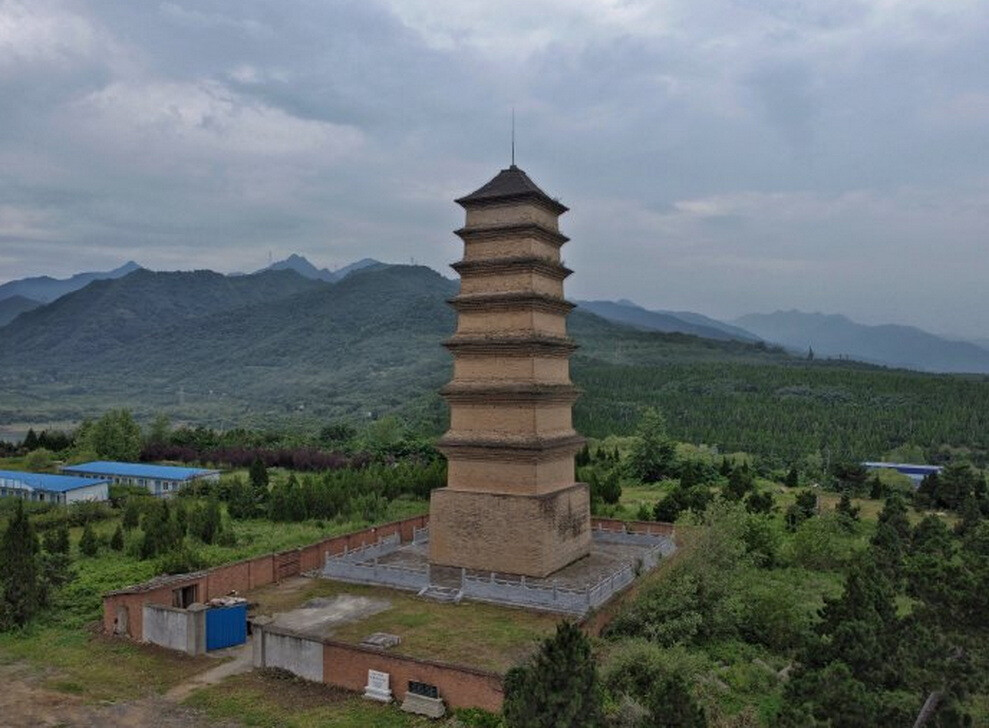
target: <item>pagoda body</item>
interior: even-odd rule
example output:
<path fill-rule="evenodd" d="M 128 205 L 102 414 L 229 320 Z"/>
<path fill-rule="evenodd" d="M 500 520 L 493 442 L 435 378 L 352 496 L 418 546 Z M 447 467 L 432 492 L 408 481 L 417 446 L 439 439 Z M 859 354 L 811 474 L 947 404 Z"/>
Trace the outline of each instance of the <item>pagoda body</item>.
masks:
<path fill-rule="evenodd" d="M 452 266 L 461 276 L 461 292 L 449 302 L 458 313 L 457 333 L 444 344 L 454 356 L 454 379 L 441 390 L 450 407 L 450 428 L 438 445 L 448 460 L 448 486 L 432 492 L 430 511 L 430 562 L 434 565 L 543 577 L 590 553 L 591 537 L 588 486 L 575 482 L 574 456 L 585 442 L 572 427 L 572 406 L 578 394 L 569 377 L 569 358 L 576 347 L 566 334 L 566 317 L 574 305 L 564 300 L 563 281 L 572 272 L 561 264 L 560 248 L 568 239 L 559 232 L 558 217 L 568 209 L 542 192 L 514 163 L 477 191 L 455 201 L 466 210 L 466 225 L 455 232 L 464 242 L 464 258 Z"/>

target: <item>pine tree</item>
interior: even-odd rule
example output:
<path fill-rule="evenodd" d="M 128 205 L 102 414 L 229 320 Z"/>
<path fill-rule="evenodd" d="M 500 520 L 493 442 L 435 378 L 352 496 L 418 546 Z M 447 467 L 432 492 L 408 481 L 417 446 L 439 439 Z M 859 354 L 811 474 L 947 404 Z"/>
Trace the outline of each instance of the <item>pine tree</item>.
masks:
<path fill-rule="evenodd" d="M 82 554 L 89 557 L 96 556 L 99 550 L 100 543 L 92 527 L 91 523 L 86 522 L 79 544 L 79 549 Z"/>
<path fill-rule="evenodd" d="M 651 721 L 648 725 L 658 728 L 705 728 L 708 724 L 704 711 L 692 697 L 684 680 L 679 674 L 673 674 L 656 683 L 648 698 Z"/>
<path fill-rule="evenodd" d="M 637 431 L 638 436 L 631 450 L 629 461 L 629 467 L 633 475 L 643 482 L 655 482 L 671 474 L 674 470 L 676 455 L 675 445 L 667 436 L 665 422 L 661 414 L 654 409 L 650 408 L 644 412 Z"/>
<path fill-rule="evenodd" d="M 784 485 L 791 488 L 799 487 L 799 474 L 797 469 L 795 466 L 791 466 L 784 481 Z"/>
<path fill-rule="evenodd" d="M 29 428 L 21 447 L 30 452 L 39 447 L 38 438 L 33 428 Z"/>
<path fill-rule="evenodd" d="M 140 521 L 141 511 L 141 507 L 139 502 L 136 498 L 128 497 L 125 501 L 121 523 L 124 529 L 129 531 L 138 527 Z"/>
<path fill-rule="evenodd" d="M 835 510 L 838 513 L 847 519 L 852 522 L 857 522 L 859 519 L 860 508 L 853 505 L 850 497 L 847 493 L 843 493 L 840 498 Z"/>
<path fill-rule="evenodd" d="M 592 728 L 602 725 L 602 700 L 595 663 L 588 638 L 574 624 L 561 621 L 554 636 L 545 640 L 539 652 L 526 664 L 513 668 L 506 676 L 503 714 L 508 728 Z"/>
<path fill-rule="evenodd" d="M 119 552 L 123 550 L 124 546 L 124 537 L 122 528 L 119 523 L 110 540 L 109 545 L 112 550 Z"/>
<path fill-rule="evenodd" d="M 41 599 L 37 556 L 39 551 L 38 540 L 20 501 L 19 500 L 0 544 L 0 553 L 4 554 L 0 562 L 0 586 L 3 598 L 0 604 L 0 627 L 22 626 L 28 622 L 41 606 Z"/>
<path fill-rule="evenodd" d="M 69 532 L 67 523 L 63 521 L 55 528 L 48 531 L 45 535 L 43 541 L 44 549 L 49 553 L 53 554 L 57 553 L 62 554 L 68 554 L 70 550 Z"/>
<path fill-rule="evenodd" d="M 267 490 L 269 483 L 269 478 L 266 466 L 260 457 L 256 457 L 250 467 L 249 474 L 249 478 L 252 485 L 257 490 L 263 489 Z"/>

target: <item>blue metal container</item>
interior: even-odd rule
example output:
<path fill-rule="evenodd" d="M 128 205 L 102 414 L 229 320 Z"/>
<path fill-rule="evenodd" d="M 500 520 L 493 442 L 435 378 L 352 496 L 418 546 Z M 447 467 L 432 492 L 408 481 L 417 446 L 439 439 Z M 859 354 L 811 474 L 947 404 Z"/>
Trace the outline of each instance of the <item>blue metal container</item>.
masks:
<path fill-rule="evenodd" d="M 224 607 L 212 607 L 206 613 L 206 651 L 211 651 L 242 644 L 246 641 L 247 613 L 247 603 Z"/>

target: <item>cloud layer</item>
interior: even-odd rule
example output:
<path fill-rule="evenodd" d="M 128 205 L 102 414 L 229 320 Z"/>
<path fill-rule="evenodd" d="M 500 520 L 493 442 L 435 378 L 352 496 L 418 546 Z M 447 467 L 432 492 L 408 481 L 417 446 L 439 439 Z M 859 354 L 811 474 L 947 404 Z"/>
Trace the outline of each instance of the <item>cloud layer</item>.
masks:
<path fill-rule="evenodd" d="M 573 297 L 626 297 L 651 307 L 692 309 L 724 317 L 785 307 L 843 313 L 865 322 L 896 321 L 972 336 L 989 336 L 984 293 L 989 266 L 989 5 L 977 0 L 737 0 L 464 2 L 460 0 L 225 0 L 122 3 L 105 0 L 0 0 L 0 280 L 111 267 L 130 257 L 150 267 L 249 270 L 294 251 L 333 267 L 366 256 L 399 262 L 415 259 L 441 269 L 459 253 L 450 231 L 462 221 L 451 199 L 480 185 L 507 163 L 511 107 L 518 117 L 518 161 L 544 189 L 573 208 L 565 220 Z"/>

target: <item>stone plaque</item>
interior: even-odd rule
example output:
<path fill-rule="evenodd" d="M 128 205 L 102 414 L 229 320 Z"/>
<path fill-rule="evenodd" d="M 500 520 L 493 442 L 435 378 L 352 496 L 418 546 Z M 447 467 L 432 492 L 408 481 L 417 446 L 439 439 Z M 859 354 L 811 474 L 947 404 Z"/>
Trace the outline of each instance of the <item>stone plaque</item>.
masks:
<path fill-rule="evenodd" d="M 392 692 L 390 688 L 390 677 L 389 673 L 372 670 L 368 670 L 368 678 L 364 693 L 364 697 L 382 702 L 391 702 L 392 698 Z"/>

